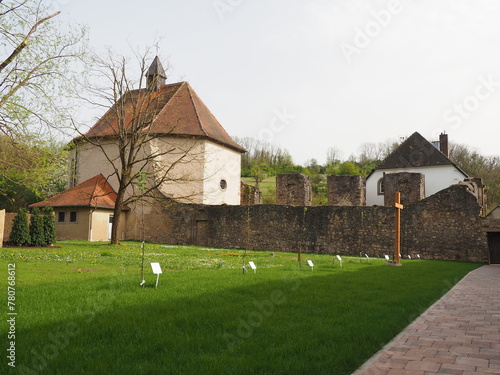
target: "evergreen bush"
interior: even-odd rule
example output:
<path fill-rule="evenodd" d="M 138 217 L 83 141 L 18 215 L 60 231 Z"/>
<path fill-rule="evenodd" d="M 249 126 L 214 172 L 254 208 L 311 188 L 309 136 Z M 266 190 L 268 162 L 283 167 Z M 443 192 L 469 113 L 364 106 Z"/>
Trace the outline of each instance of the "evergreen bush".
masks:
<path fill-rule="evenodd" d="M 14 219 L 12 229 L 10 236 L 10 241 L 13 245 L 18 246 L 28 246 L 31 242 L 26 209 L 20 209 Z"/>
<path fill-rule="evenodd" d="M 46 246 L 46 241 L 44 233 L 44 223 L 43 216 L 40 215 L 39 209 L 35 207 L 32 211 L 32 214 L 30 222 L 30 228 L 31 246 L 42 247 Z"/>
<path fill-rule="evenodd" d="M 55 243 L 56 241 L 56 226 L 54 212 L 52 208 L 50 207 L 46 207 L 43 211 L 44 215 L 43 218 L 44 226 L 45 246 L 48 246 Z"/>

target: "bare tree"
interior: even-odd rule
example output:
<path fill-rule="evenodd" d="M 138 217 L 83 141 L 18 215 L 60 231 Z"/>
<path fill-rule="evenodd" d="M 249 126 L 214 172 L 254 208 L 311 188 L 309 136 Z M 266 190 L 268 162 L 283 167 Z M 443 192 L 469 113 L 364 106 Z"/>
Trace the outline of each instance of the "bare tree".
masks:
<path fill-rule="evenodd" d="M 330 147 L 327 149 L 326 164 L 329 165 L 335 165 L 339 163 L 341 159 L 342 153 L 342 152 L 339 148 L 335 147 Z"/>
<path fill-rule="evenodd" d="M 107 109 L 106 114 L 88 131 L 75 140 L 76 147 L 92 147 L 100 152 L 108 167 L 109 175 L 104 177 L 116 180 L 117 192 L 111 236 L 111 243 L 119 244 L 119 229 L 122 211 L 126 206 L 148 198 L 166 200 L 158 191 L 164 183 L 184 182 L 194 178 L 186 174 L 179 174 L 174 171 L 178 165 L 193 162 L 197 157 L 197 141 L 188 142 L 183 148 L 169 142 L 168 137 L 169 133 L 158 132 L 154 121 L 169 99 L 171 92 L 167 89 L 161 89 L 165 82 L 165 72 L 157 56 L 152 63 L 151 53 L 149 49 L 143 54 L 135 54 L 135 71 L 127 59 L 110 51 L 105 57 L 94 56 L 95 71 L 103 85 L 88 84 L 89 94 L 88 100 L 93 104 Z M 173 124 L 168 132 L 174 132 L 178 124 Z M 165 163 L 165 156 L 169 157 L 169 162 Z M 183 198 L 190 197 L 188 191 Z"/>
<path fill-rule="evenodd" d="M 69 88 L 68 72 L 73 71 L 75 60 L 82 55 L 85 30 L 65 27 L 53 21 L 60 12 L 50 13 L 46 3 L 41 0 L 2 0 L 0 4 L 0 132 L 12 139 L 21 139 L 25 141 L 31 135 L 39 136 L 40 132 L 49 128 L 60 128 L 61 117 L 65 115 L 60 103 L 67 96 Z"/>

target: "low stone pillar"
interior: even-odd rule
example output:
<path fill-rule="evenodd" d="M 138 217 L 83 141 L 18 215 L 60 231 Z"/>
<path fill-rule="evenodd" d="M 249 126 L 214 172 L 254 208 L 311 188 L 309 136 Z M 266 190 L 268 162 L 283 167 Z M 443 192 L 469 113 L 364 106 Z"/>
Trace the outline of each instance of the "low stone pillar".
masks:
<path fill-rule="evenodd" d="M 241 185 L 240 196 L 241 205 L 253 205 L 262 204 L 263 198 L 262 193 L 259 187 L 250 185 L 245 183 L 246 182 L 241 181 Z"/>
<path fill-rule="evenodd" d="M 366 205 L 366 178 L 358 175 L 330 175 L 327 177 L 328 193 L 328 199 L 329 205 L 336 206 L 362 206 Z"/>
<path fill-rule="evenodd" d="M 425 175 L 420 173 L 402 172 L 396 173 L 388 173 L 384 174 L 383 186 L 384 196 L 384 206 L 394 206 L 395 192 L 401 192 L 401 205 L 408 205 L 418 201 L 425 197 Z"/>
<path fill-rule="evenodd" d="M 276 176 L 276 189 L 277 199 L 276 201 L 278 205 L 310 206 L 312 203 L 312 190 L 310 178 L 304 174 L 281 174 Z"/>

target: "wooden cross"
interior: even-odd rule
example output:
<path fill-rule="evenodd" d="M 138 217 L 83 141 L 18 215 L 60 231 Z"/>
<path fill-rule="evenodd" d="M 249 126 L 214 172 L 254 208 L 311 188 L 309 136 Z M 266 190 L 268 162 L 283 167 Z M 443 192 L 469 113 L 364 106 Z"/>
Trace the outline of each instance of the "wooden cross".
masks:
<path fill-rule="evenodd" d="M 395 251 L 394 262 L 397 264 L 401 263 L 400 262 L 400 227 L 401 215 L 401 211 L 404 207 L 400 202 L 400 192 L 396 192 L 395 195 L 395 200 L 394 207 L 396 208 L 395 219 Z"/>

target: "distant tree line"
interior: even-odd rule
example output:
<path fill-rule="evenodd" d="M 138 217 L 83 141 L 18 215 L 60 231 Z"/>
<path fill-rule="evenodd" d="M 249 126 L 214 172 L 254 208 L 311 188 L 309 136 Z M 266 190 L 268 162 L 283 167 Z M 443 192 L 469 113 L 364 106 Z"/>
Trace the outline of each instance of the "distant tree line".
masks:
<path fill-rule="evenodd" d="M 293 164 L 291 156 L 288 151 L 278 147 L 268 142 L 261 141 L 257 139 L 249 137 L 234 137 L 234 140 L 240 145 L 246 148 L 247 152 L 242 155 L 241 173 L 242 177 L 250 177 L 254 179 L 257 185 L 267 177 L 285 173 L 303 173 L 303 167 Z"/>

